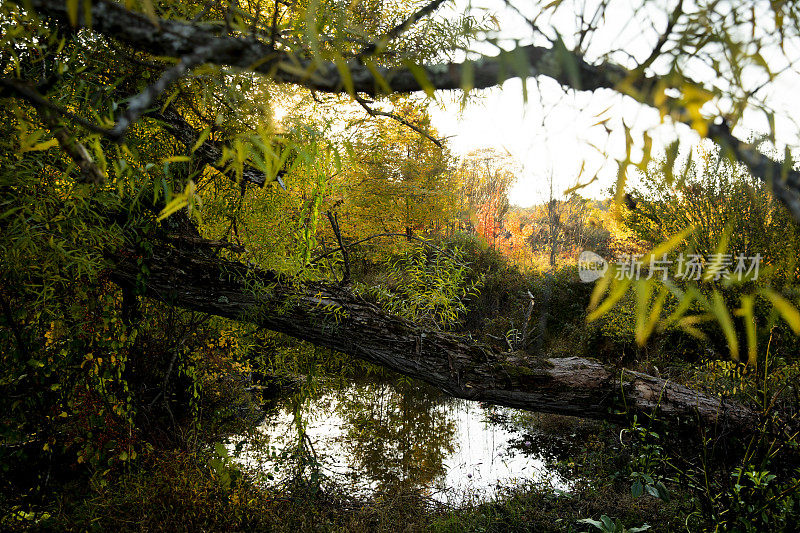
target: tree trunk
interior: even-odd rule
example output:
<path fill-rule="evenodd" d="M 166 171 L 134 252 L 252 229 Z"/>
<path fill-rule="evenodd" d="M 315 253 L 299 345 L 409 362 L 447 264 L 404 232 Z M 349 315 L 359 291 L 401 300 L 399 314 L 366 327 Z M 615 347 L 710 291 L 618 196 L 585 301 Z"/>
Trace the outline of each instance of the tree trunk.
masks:
<path fill-rule="evenodd" d="M 248 321 L 314 344 L 331 348 L 428 383 L 455 397 L 533 411 L 623 422 L 631 414 L 649 415 L 657 411 L 657 418 L 666 424 L 699 425 L 725 432 L 745 433 L 757 427 L 758 416 L 747 407 L 696 391 L 672 382 L 633 371 L 609 368 L 596 361 L 577 357 L 559 358 L 539 358 L 519 352 L 499 353 L 459 335 L 426 329 L 388 313 L 345 288 L 326 283 L 298 281 L 272 272 L 253 269 L 242 264 L 210 257 L 202 247 L 189 251 L 159 245 L 145 262 L 149 271 L 144 280 L 145 294 L 173 305 L 241 321 Z M 136 284 L 141 271 L 134 253 L 119 254 L 112 276 L 119 283 Z"/>

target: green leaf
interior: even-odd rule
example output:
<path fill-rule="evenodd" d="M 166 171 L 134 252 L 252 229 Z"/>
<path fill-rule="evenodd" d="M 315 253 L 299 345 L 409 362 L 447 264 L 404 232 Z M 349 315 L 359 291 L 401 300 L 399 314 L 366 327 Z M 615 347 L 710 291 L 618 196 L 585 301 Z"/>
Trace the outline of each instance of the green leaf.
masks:
<path fill-rule="evenodd" d="M 217 454 L 221 457 L 228 457 L 228 451 L 225 445 L 221 443 L 216 443 L 215 446 L 215 450 Z"/>
<path fill-rule="evenodd" d="M 556 40 L 553 47 L 558 64 L 566 74 L 570 82 L 570 86 L 576 90 L 581 90 L 581 80 L 579 67 L 574 53 L 568 50 L 561 36 L 556 31 Z"/>
<path fill-rule="evenodd" d="M 637 481 L 632 484 L 631 489 L 631 493 L 633 497 L 637 497 L 637 498 L 643 495 L 644 487 L 641 482 L 637 480 Z"/>
<path fill-rule="evenodd" d="M 68 16 L 70 23 L 73 27 L 77 26 L 78 22 L 78 18 L 79 0 L 66 0 L 66 8 Z"/>
<path fill-rule="evenodd" d="M 635 308 L 635 337 L 637 344 L 644 345 L 648 336 L 647 331 L 647 320 L 648 306 L 652 292 L 653 287 L 653 283 L 648 280 L 636 280 L 634 287 L 634 291 L 636 295 Z"/>
<path fill-rule="evenodd" d="M 744 320 L 748 352 L 748 364 L 757 369 L 757 343 L 756 328 L 754 312 L 754 299 L 753 295 L 742 295 L 741 300 L 741 315 Z"/>
<path fill-rule="evenodd" d="M 800 334 L 800 313 L 792 303 L 779 294 L 769 289 L 765 289 L 763 293 L 771 302 L 775 308 L 789 325 L 796 335 Z"/>
<path fill-rule="evenodd" d="M 722 296 L 717 290 L 713 291 L 711 311 L 720 325 L 726 338 L 732 359 L 739 361 L 739 348 L 737 335 L 732 320 Z"/>
<path fill-rule="evenodd" d="M 385 93 L 386 94 L 391 94 L 392 90 L 384 76 L 382 76 L 376 67 L 375 61 L 372 59 L 365 59 L 364 64 L 370 72 L 374 79 L 376 84 L 376 88 Z"/>
<path fill-rule="evenodd" d="M 462 64 L 461 69 L 461 86 L 462 90 L 466 93 L 470 91 L 474 88 L 474 65 L 471 61 L 467 61 Z"/>
<path fill-rule="evenodd" d="M 185 162 L 190 162 L 191 160 L 192 159 L 188 156 L 182 155 L 177 155 L 169 157 L 168 157 L 162 160 L 162 163 Z"/>
<path fill-rule="evenodd" d="M 611 309 L 624 295 L 630 286 L 632 281 L 631 279 L 624 279 L 616 284 L 612 289 L 609 295 L 597 309 L 590 313 L 587 317 L 587 322 L 591 322 L 601 317 Z"/>
<path fill-rule="evenodd" d="M 349 67 L 345 61 L 341 56 L 337 56 L 334 61 L 336 67 L 339 72 L 342 82 L 347 92 L 352 95 L 355 91 L 351 73 Z"/>
<path fill-rule="evenodd" d="M 428 78 L 425 70 L 414 62 L 404 59 L 403 64 L 412 74 L 428 97 L 434 97 L 435 88 L 434 87 Z"/>
<path fill-rule="evenodd" d="M 159 214 L 157 218 L 159 222 L 173 214 L 184 207 L 188 205 L 190 198 L 194 195 L 195 187 L 194 182 L 190 180 L 183 193 L 176 195 L 165 207 Z"/>
<path fill-rule="evenodd" d="M 92 0 L 83 0 L 84 14 L 85 20 L 84 18 L 84 23 L 88 28 L 92 28 Z"/>
<path fill-rule="evenodd" d="M 669 492 L 663 482 L 659 481 L 655 485 L 660 499 L 666 502 L 670 501 L 670 496 Z"/>
<path fill-rule="evenodd" d="M 671 185 L 674 180 L 674 167 L 679 151 L 679 140 L 675 140 L 666 147 L 666 157 L 664 163 L 664 172 L 667 184 Z"/>
<path fill-rule="evenodd" d="M 514 72 L 518 75 L 521 82 L 523 97 L 523 103 L 527 103 L 528 99 L 527 80 L 530 73 L 530 60 L 525 50 L 518 46 L 510 55 L 510 57 L 512 64 L 512 68 L 514 68 Z"/>
<path fill-rule="evenodd" d="M 211 127 L 209 126 L 202 131 L 197 140 L 190 150 L 190 152 L 194 153 L 206 140 L 209 136 L 211 132 Z"/>

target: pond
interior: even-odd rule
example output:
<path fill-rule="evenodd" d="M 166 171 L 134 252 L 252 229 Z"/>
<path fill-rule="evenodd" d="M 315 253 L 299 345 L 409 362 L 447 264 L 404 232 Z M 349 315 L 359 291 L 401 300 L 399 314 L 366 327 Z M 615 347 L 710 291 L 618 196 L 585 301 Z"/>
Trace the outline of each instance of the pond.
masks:
<path fill-rule="evenodd" d="M 326 386 L 316 395 L 301 402 L 286 399 L 267 415 L 252 436 L 233 438 L 229 448 L 238 462 L 249 470 L 268 474 L 265 479 L 276 483 L 290 460 L 302 456 L 313 457 L 321 475 L 359 497 L 404 490 L 411 490 L 447 504 L 492 499 L 499 489 L 533 483 L 548 484 L 554 492 L 570 491 L 570 483 L 551 468 L 565 446 L 564 440 L 536 428 L 535 419 L 530 413 L 451 398 L 424 384 L 395 379 L 391 380 L 363 380 L 338 386 Z M 564 436 L 564 427 L 558 427 L 558 433 Z"/>

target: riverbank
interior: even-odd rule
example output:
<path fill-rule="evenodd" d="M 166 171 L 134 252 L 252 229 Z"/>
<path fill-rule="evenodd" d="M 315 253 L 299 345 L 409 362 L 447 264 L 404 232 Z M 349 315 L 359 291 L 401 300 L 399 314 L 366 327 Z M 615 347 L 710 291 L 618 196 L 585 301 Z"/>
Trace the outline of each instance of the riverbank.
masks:
<path fill-rule="evenodd" d="M 232 425 L 240 432 L 222 442 L 154 451 L 130 468 L 63 485 L 57 498 L 38 512 L 3 523 L 12 529 L 67 531 L 473 531 L 585 531 L 591 527 L 579 520 L 612 516 L 628 527 L 650 525 L 653 531 L 671 531 L 680 526 L 679 493 L 673 493 L 669 501 L 648 495 L 633 497 L 625 468 L 635 450 L 634 442 L 620 443 L 616 426 L 566 417 L 495 408 L 449 398 L 421 384 L 386 376 L 349 381 L 326 380 L 315 393 L 300 397 L 289 394 L 269 404 L 263 423 L 242 433 L 243 422 Z"/>

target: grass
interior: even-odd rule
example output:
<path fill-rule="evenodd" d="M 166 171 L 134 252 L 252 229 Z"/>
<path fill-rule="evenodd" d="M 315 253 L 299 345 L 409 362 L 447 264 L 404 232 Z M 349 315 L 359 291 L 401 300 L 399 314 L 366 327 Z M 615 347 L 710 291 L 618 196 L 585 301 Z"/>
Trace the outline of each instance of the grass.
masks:
<path fill-rule="evenodd" d="M 470 531 L 495 532 L 518 531 L 586 531 L 588 527 L 577 520 L 607 515 L 620 519 L 628 527 L 650 524 L 653 531 L 672 531 L 682 528 L 679 494 L 668 503 L 646 495 L 635 499 L 623 474 L 626 452 L 620 449 L 615 426 L 565 417 L 523 413 L 501 422 L 543 437 L 533 444 L 544 447 L 550 435 L 575 434 L 572 444 L 553 443 L 560 452 L 547 456 L 556 463 L 559 473 L 577 480 L 571 494 L 558 494 L 546 484 L 532 484 L 503 489 L 489 502 L 467 494 L 462 505 L 453 508 L 414 491 L 402 490 L 359 499 L 327 480 L 318 485 L 300 477 L 278 489 L 262 489 L 257 479 L 233 470 L 230 477 L 212 465 L 213 452 L 177 450 L 152 452 L 131 469 L 105 478 L 97 476 L 80 492 L 77 484 L 64 492 L 37 519 L 0 522 L 0 529 L 63 531 L 267 531 L 294 533 L 310 531 Z"/>
<path fill-rule="evenodd" d="M 621 518 L 626 525 L 640 525 L 646 521 L 657 531 L 673 531 L 678 527 L 675 503 L 667 504 L 653 498 L 632 498 L 629 490 L 611 485 L 584 485 L 573 496 L 557 495 L 547 487 L 534 485 L 505 491 L 496 501 L 450 508 L 414 493 L 396 493 L 359 501 L 332 487 L 321 490 L 311 485 L 298 483 L 279 492 L 265 491 L 244 479 L 226 488 L 197 455 L 178 451 L 153 455 L 134 472 L 124 474 L 103 485 L 95 483 L 87 493 L 80 495 L 64 495 L 48 510 L 49 516 L 37 522 L 23 521 L 2 524 L 4 528 L 55 531 L 267 531 L 285 532 L 328 531 L 498 531 L 583 531 L 576 520 L 605 514 Z"/>

